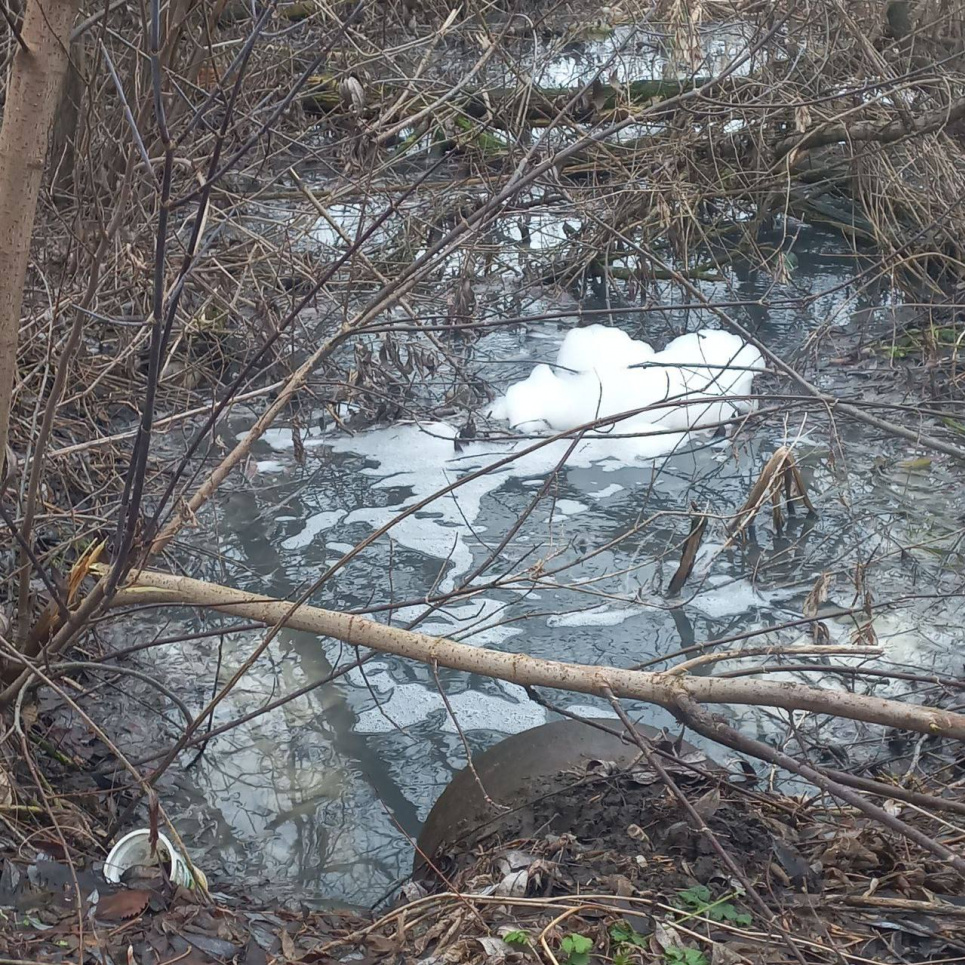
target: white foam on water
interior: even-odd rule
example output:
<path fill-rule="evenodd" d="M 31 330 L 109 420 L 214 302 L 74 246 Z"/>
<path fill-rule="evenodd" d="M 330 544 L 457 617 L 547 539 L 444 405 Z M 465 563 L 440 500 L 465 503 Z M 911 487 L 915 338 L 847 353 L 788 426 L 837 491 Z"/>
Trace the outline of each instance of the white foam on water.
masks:
<path fill-rule="evenodd" d="M 582 718 L 601 719 L 613 718 L 614 714 L 611 708 L 602 705 L 584 704 L 568 704 L 565 709 L 570 713 Z"/>
<path fill-rule="evenodd" d="M 276 452 L 291 452 L 294 448 L 293 434 L 290 427 L 271 427 L 262 434 L 261 440 Z M 326 440 L 321 429 L 315 426 L 302 430 L 301 436 L 303 444 L 306 449 L 316 447 L 325 444 Z"/>
<path fill-rule="evenodd" d="M 922 628 L 928 624 L 910 623 L 898 614 L 880 613 L 874 618 L 873 625 L 878 645 L 882 647 L 886 658 L 898 663 L 913 666 L 928 666 L 928 659 L 947 658 L 948 654 L 956 652 L 956 641 L 952 636 L 936 627 L 929 627 L 929 634 Z"/>
<path fill-rule="evenodd" d="M 566 516 L 570 516 L 585 512 L 588 508 L 585 504 L 577 500 L 562 498 L 557 498 L 554 503 L 554 509 L 556 513 Z"/>
<path fill-rule="evenodd" d="M 504 625 L 500 623 L 504 615 L 505 604 L 490 598 L 474 597 L 470 602 L 454 605 L 448 605 L 443 609 L 435 612 L 432 617 L 419 625 L 418 630 L 425 633 L 456 638 L 461 642 L 474 646 L 495 646 L 524 632 L 518 624 Z M 410 618 L 416 616 L 421 609 L 413 606 Z M 400 615 L 400 620 L 407 618 Z"/>
<path fill-rule="evenodd" d="M 310 545 L 316 536 L 335 525 L 345 516 L 345 512 L 341 510 L 323 511 L 308 517 L 304 522 L 303 528 L 297 533 L 285 539 L 281 544 L 282 548 L 288 550 L 300 549 Z"/>
<path fill-rule="evenodd" d="M 644 611 L 643 607 L 630 608 L 608 609 L 602 608 L 552 615 L 547 618 L 547 625 L 552 628 L 601 627 L 610 627 L 620 625 L 632 617 L 641 615 Z"/>
<path fill-rule="evenodd" d="M 680 403 L 622 421 L 616 428 L 619 433 L 640 432 L 640 437 L 616 439 L 603 437 L 580 440 L 566 460 L 569 467 L 595 466 L 606 472 L 665 455 L 686 444 L 692 431 L 748 409 L 747 402 L 721 400 L 723 395 L 749 395 L 754 373 L 764 366 L 759 352 L 728 333 L 709 330 L 676 338 L 660 353 L 617 328 L 595 325 L 569 331 L 558 349 L 559 374 L 542 364 L 493 405 L 492 414 L 523 428 L 564 430 L 605 415 L 673 399 Z M 359 454 L 374 464 L 359 470 L 372 479 L 373 489 L 408 489 L 410 494 L 393 505 L 360 507 L 340 519 L 345 524 L 360 523 L 377 530 L 399 514 L 478 470 L 490 469 L 391 526 L 389 536 L 401 545 L 440 561 L 445 567 L 438 589 L 447 593 L 472 566 L 475 540 L 487 530 L 479 523 L 482 500 L 512 477 L 531 485 L 557 467 L 572 443 L 568 440 L 555 441 L 497 468 L 488 469 L 505 457 L 525 451 L 528 442 L 475 443 L 455 452 L 456 428 L 440 422 L 403 425 L 335 438 L 307 432 L 305 446 L 329 445 L 337 451 Z M 299 549 L 338 520 L 324 512 L 306 522 L 304 531 L 286 539 L 285 549 Z M 291 431 L 281 428 L 265 434 L 267 443 L 278 450 L 292 449 Z M 586 505 L 576 500 L 558 499 L 555 512 L 567 517 L 586 510 Z M 604 495 L 620 490 L 613 484 L 601 491 Z"/>
<path fill-rule="evenodd" d="M 268 459 L 255 462 L 255 469 L 256 473 L 265 474 L 273 474 L 285 472 L 287 466 L 279 460 Z"/>
<path fill-rule="evenodd" d="M 400 513 L 476 471 L 496 465 L 500 459 L 525 449 L 522 443 L 472 444 L 457 454 L 452 443 L 458 430 L 442 422 L 417 425 L 401 425 L 328 441 L 336 451 L 357 453 L 376 463 L 359 471 L 373 479 L 372 488 L 409 488 L 411 494 L 388 507 L 364 507 L 346 514 L 344 524 L 363 523 L 375 529 L 385 525 Z M 484 533 L 486 528 L 478 524 L 482 500 L 512 477 L 544 476 L 558 465 L 571 443 L 561 439 L 473 479 L 395 524 L 389 531 L 389 537 L 406 547 L 447 562 L 447 571 L 440 584 L 441 592 L 451 590 L 472 565 L 473 532 Z M 585 466 L 602 455 L 600 448 L 588 443 L 576 450 L 566 464 Z M 573 501 L 563 502 L 572 511 L 583 505 Z"/>
<path fill-rule="evenodd" d="M 603 440 L 603 451 L 627 461 L 664 455 L 679 447 L 691 432 L 707 428 L 754 408 L 749 399 L 755 373 L 764 369 L 763 359 L 757 349 L 729 333 L 709 329 L 677 337 L 657 354 L 648 343 L 633 339 L 622 330 L 599 325 L 570 330 L 560 347 L 555 367 L 538 364 L 527 378 L 514 384 L 490 407 L 488 415 L 526 433 L 570 430 L 597 420 L 639 409 L 645 410 L 613 424 L 613 435 L 635 433 L 635 438 Z"/>
<path fill-rule="evenodd" d="M 397 684 L 387 672 L 367 675 L 381 706 L 368 709 L 360 714 L 354 730 L 359 733 L 377 734 L 392 732 L 396 726 L 409 727 L 421 722 L 430 714 L 439 711 L 443 713 L 442 729 L 450 734 L 458 732 L 439 692 L 420 683 Z M 501 682 L 497 685 L 503 696 L 477 691 L 463 691 L 446 695 L 462 731 L 491 730 L 506 734 L 517 733 L 546 722 L 546 711 L 527 697 L 524 689 L 515 685 Z"/>
<path fill-rule="evenodd" d="M 283 427 L 270 427 L 261 436 L 262 441 L 276 451 L 284 451 L 293 449 L 291 430 Z"/>
<path fill-rule="evenodd" d="M 762 591 L 748 580 L 742 579 L 738 580 L 723 575 L 715 577 L 707 577 L 700 591 L 692 598 L 688 597 L 687 604 L 712 619 L 739 615 L 747 613 L 754 609 L 772 607 L 786 599 L 800 594 L 800 589 Z"/>
<path fill-rule="evenodd" d="M 848 653 L 850 647 L 871 645 L 869 638 L 857 636 L 862 615 L 833 617 L 821 621 L 828 632 L 828 644 L 844 647 L 844 651 L 830 657 L 831 663 L 843 666 L 889 668 L 911 668 L 918 672 L 934 667 L 936 673 L 955 673 L 954 664 L 949 664 L 949 655 L 955 653 L 955 636 L 933 624 L 926 631 L 912 613 L 877 613 L 872 620 L 875 642 L 882 652 L 881 657 L 872 657 L 865 653 Z M 817 660 L 803 655 L 799 658 L 787 653 L 783 659 L 790 663 L 806 662 L 817 668 L 810 672 L 771 670 L 762 679 L 778 683 L 805 683 L 823 689 L 843 692 L 872 693 L 876 696 L 902 698 L 908 691 L 908 682 L 895 677 L 850 678 L 842 674 L 822 671 Z M 756 637 L 750 647 L 772 646 L 777 650 L 792 646 L 811 646 L 814 641 L 809 634 L 777 631 Z M 778 658 L 767 655 L 722 661 L 715 665 L 715 674 L 766 664 L 773 667 Z M 764 732 L 776 736 L 783 732 L 782 726 L 763 718 L 755 718 L 755 726 Z"/>
<path fill-rule="evenodd" d="M 590 496 L 595 499 L 600 500 L 607 498 L 614 495 L 619 492 L 623 491 L 625 487 L 615 484 L 610 484 L 602 489 L 588 494 Z"/>
<path fill-rule="evenodd" d="M 923 623 L 900 611 L 892 612 L 882 611 L 873 615 L 872 626 L 876 645 L 881 648 L 883 659 L 894 664 L 918 668 L 929 667 L 937 662 L 940 667 L 948 660 L 948 655 L 956 652 L 956 636 L 941 627 L 940 621 Z M 829 632 L 830 643 L 848 645 L 855 643 L 858 629 L 865 621 L 861 614 L 853 616 L 833 617 L 822 621 Z M 850 655 L 834 656 L 834 663 L 864 664 L 868 658 L 862 655 Z M 908 684 L 903 681 L 895 681 L 896 688 L 905 689 Z M 859 644 L 866 645 L 870 642 L 862 637 Z M 808 643 L 810 639 L 804 638 L 799 642 Z"/>
<path fill-rule="evenodd" d="M 687 443 L 693 430 L 740 410 L 722 394 L 747 394 L 761 356 L 727 333 L 707 332 L 675 339 L 661 353 L 613 328 L 593 326 L 570 331 L 558 348 L 559 373 L 538 365 L 529 379 L 512 387 L 503 401 L 511 409 L 513 389 L 523 385 L 523 404 L 548 416 L 543 427 L 571 427 L 593 418 L 597 411 L 617 412 L 667 398 L 671 385 L 684 394 L 680 404 L 638 417 L 633 431 L 673 429 L 669 434 L 627 439 L 600 438 L 556 441 L 524 454 L 531 441 L 475 442 L 455 451 L 456 428 L 441 422 L 403 425 L 336 437 L 313 430 L 304 434 L 305 447 L 330 446 L 334 451 L 362 457 L 367 463 L 356 471 L 367 477 L 374 503 L 380 490 L 391 490 L 391 505 L 364 505 L 350 511 L 322 511 L 308 517 L 300 530 L 281 544 L 287 552 L 303 549 L 336 524 L 380 528 L 435 493 L 460 485 L 391 526 L 386 538 L 439 562 L 440 578 L 436 592 L 451 592 L 471 570 L 486 533 L 483 500 L 511 480 L 538 487 L 567 455 L 567 467 L 612 471 L 645 464 Z M 428 679 L 396 682 L 392 660 L 380 660 L 349 673 L 345 681 L 357 689 L 373 688 L 382 706 L 364 709 L 354 729 L 361 733 L 388 733 L 395 725 L 412 726 L 441 710 L 440 728 L 456 731 L 440 695 Z M 483 691 L 473 689 L 451 693 L 450 700 L 462 727 L 512 733 L 543 723 L 546 711 L 529 701 L 521 688 L 502 682 Z M 419 629 L 430 634 L 456 638 L 472 645 L 498 646 L 521 632 L 519 623 L 501 626 L 507 603 L 477 598 L 436 611 Z M 602 607 L 548 617 L 549 627 L 615 627 L 648 611 L 644 606 Z M 561 522 L 588 511 L 594 499 L 607 498 L 627 488 L 614 482 L 581 499 L 546 499 L 544 511 Z M 708 607 L 722 613 L 725 600 L 732 610 L 744 608 L 729 585 L 726 591 L 710 587 Z M 280 452 L 292 451 L 291 431 L 283 428 L 266 434 L 267 444 Z M 403 625 L 422 609 L 414 606 L 410 612 L 393 612 L 393 623 Z M 337 662 L 339 646 L 331 642 L 331 659 Z M 517 458 L 492 469 L 509 455 Z M 591 715 L 595 708 L 580 706 L 581 711 Z M 620 423 L 617 432 L 627 432 L 627 423 Z M 644 362 L 647 368 L 627 368 Z M 532 424 L 532 411 L 523 413 Z M 342 543 L 327 548 L 341 551 Z"/>

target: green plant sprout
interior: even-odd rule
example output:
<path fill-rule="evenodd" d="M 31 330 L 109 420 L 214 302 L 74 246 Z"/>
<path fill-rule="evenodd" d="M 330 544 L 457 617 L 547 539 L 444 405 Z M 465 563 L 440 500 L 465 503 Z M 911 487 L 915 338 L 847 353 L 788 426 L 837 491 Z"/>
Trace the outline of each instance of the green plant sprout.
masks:
<path fill-rule="evenodd" d="M 687 913 L 680 921 L 695 917 L 704 917 L 714 922 L 727 921 L 742 927 L 748 927 L 752 922 L 752 916 L 745 912 L 739 912 L 731 900 L 736 897 L 736 893 L 731 893 L 715 900 L 711 900 L 711 891 L 704 885 L 696 885 L 678 893 L 678 899 L 686 908 Z"/>

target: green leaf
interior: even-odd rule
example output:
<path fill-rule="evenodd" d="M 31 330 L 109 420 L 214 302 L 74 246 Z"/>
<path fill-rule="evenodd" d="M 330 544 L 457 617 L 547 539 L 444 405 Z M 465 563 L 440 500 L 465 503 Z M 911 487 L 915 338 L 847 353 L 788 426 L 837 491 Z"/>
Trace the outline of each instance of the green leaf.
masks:
<path fill-rule="evenodd" d="M 711 897 L 711 893 L 708 887 L 704 885 L 696 885 L 678 893 L 679 898 L 685 903 L 694 907 L 699 907 L 707 904 Z"/>
<path fill-rule="evenodd" d="M 751 926 L 752 920 L 752 916 L 748 913 L 744 912 L 738 914 L 734 920 L 735 924 L 745 927 Z"/>
<path fill-rule="evenodd" d="M 567 965 L 586 965 L 589 961 L 589 953 L 593 946 L 593 941 L 587 937 L 580 934 L 571 934 L 564 937 L 561 943 L 561 949 L 567 956 L 566 961 Z"/>
<path fill-rule="evenodd" d="M 612 941 L 617 945 L 626 944 L 631 944 L 640 947 L 644 947 L 646 943 L 646 939 L 625 921 L 620 921 L 612 925 L 609 932 Z"/>
<path fill-rule="evenodd" d="M 511 945 L 529 946 L 530 942 L 529 934 L 523 930 L 514 930 L 506 933 L 503 937 L 503 941 Z"/>
<path fill-rule="evenodd" d="M 562 949 L 567 952 L 586 953 L 593 947 L 593 941 L 589 938 L 580 934 L 574 933 L 565 937 L 562 942 Z"/>
<path fill-rule="evenodd" d="M 709 965 L 708 958 L 698 949 L 688 947 L 684 948 L 672 946 L 665 949 L 664 956 L 666 962 L 670 965 Z"/>

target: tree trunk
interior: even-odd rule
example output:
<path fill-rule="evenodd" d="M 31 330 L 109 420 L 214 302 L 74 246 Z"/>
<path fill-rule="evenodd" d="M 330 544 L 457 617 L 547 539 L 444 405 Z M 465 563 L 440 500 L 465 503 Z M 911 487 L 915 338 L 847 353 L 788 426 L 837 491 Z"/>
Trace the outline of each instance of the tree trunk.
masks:
<path fill-rule="evenodd" d="M 42 180 L 49 136 L 60 100 L 67 66 L 71 27 L 76 16 L 79 0 L 29 0 L 20 34 L 22 43 L 16 43 L 0 136 L 0 473 L 2 477 L 10 425 L 10 414 L 17 369 L 16 359 L 22 302 L 37 200 Z"/>

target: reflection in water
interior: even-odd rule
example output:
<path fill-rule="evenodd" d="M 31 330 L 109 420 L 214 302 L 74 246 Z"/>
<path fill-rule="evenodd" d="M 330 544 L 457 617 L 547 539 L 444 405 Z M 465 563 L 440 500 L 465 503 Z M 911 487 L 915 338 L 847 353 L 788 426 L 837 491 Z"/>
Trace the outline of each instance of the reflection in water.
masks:
<path fill-rule="evenodd" d="M 878 600 L 905 593 L 915 577 L 961 561 L 945 535 L 958 529 L 953 510 L 958 484 L 935 466 L 925 472 L 875 467 L 881 444 L 858 429 L 834 445 L 801 421 L 756 428 L 731 441 L 706 439 L 662 462 L 625 465 L 606 459 L 590 444 L 577 451 L 471 593 L 433 610 L 419 628 L 481 645 L 559 659 L 627 666 L 646 663 L 706 641 L 733 637 L 799 617 L 803 599 L 821 572 L 837 572 L 839 601 L 850 605 L 854 565 L 870 563 Z M 191 774 L 179 821 L 193 823 L 195 847 L 209 847 L 201 865 L 246 880 L 265 878 L 276 891 L 366 903 L 378 898 L 411 863 L 411 838 L 465 754 L 461 737 L 427 667 L 382 656 L 215 739 Z M 405 507 L 499 457 L 506 449 L 477 442 L 456 453 L 450 430 L 402 425 L 354 436 L 308 434 L 306 465 L 295 463 L 287 429 L 270 432 L 258 456 L 268 471 L 223 497 L 217 508 L 225 582 L 281 597 L 293 597 L 358 541 Z M 375 611 L 378 618 L 401 626 L 423 615 L 425 597 L 456 589 L 493 551 L 552 473 L 565 447 L 553 446 L 519 464 L 461 488 L 404 521 L 367 549 L 310 601 L 319 606 Z M 792 518 L 781 535 L 762 520 L 747 545 L 727 546 L 721 523 L 712 523 L 681 606 L 670 609 L 664 590 L 676 565 L 692 502 L 717 517 L 740 506 L 766 458 L 786 439 L 794 438 L 821 516 Z M 283 632 L 216 714 L 216 726 L 326 677 L 358 656 L 338 642 Z M 471 747 L 478 749 L 547 719 L 518 686 L 441 671 L 439 679 Z M 953 601 L 927 600 L 881 618 L 877 629 L 892 662 L 947 661 Z M 537 360 L 554 356 L 563 333 L 522 329 L 486 335 L 476 346 L 476 362 L 488 377 L 510 382 Z M 833 318 L 843 332 L 843 293 L 815 298 L 813 317 L 750 305 L 739 319 L 789 358 L 817 322 Z M 802 234 L 797 283 L 817 293 L 834 289 L 851 272 L 851 259 L 830 257 L 827 235 Z M 157 659 L 172 672 L 195 678 L 199 697 L 212 691 L 218 656 L 205 642 L 172 645 Z M 708 324 L 698 312 L 613 315 L 628 332 L 660 345 L 676 334 Z M 263 638 L 259 632 L 225 637 L 218 679 L 225 682 Z M 758 301 L 773 283 L 749 272 L 730 295 Z M 559 703 L 589 714 L 605 712 L 603 705 L 585 697 L 557 695 Z M 768 720 L 744 710 L 734 721 L 767 735 Z M 646 706 L 639 713 L 647 723 L 671 726 L 668 715 Z M 831 637 L 849 640 L 854 624 L 830 621 Z M 936 553 L 902 549 L 922 539 L 934 541 Z M 486 359 L 516 360 L 493 372 Z"/>

